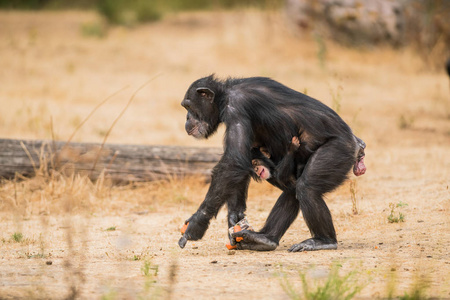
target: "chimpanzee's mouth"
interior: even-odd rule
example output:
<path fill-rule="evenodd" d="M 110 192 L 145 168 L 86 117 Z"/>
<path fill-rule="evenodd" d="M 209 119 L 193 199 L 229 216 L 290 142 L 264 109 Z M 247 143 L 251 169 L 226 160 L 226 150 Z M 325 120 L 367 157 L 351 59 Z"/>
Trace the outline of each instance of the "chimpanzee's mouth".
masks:
<path fill-rule="evenodd" d="M 260 173 L 259 172 L 259 177 L 262 178 L 263 178 L 263 174 L 265 173 L 265 169 L 263 167 Z"/>
<path fill-rule="evenodd" d="M 198 131 L 198 127 L 196 126 L 194 127 L 189 131 L 187 132 L 189 136 L 190 135 L 195 135 L 195 132 Z"/>

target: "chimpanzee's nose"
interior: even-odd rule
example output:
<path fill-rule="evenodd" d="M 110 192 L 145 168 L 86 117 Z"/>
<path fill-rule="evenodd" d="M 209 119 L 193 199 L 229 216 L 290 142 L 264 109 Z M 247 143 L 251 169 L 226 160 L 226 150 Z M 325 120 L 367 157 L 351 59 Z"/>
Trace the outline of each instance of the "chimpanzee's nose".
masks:
<path fill-rule="evenodd" d="M 188 109 L 190 107 L 191 101 L 188 99 L 184 99 L 181 103 L 182 106 L 186 109 Z"/>

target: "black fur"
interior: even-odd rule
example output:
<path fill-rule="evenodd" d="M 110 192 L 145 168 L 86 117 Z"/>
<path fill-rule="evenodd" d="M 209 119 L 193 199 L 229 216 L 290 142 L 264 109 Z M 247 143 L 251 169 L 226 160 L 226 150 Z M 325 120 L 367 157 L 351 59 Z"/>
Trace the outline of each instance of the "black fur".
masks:
<path fill-rule="evenodd" d="M 252 161 L 256 160 L 260 166 L 262 165 L 269 169 L 272 177 L 273 184 L 283 190 L 295 187 L 296 179 L 300 176 L 309 157 L 312 153 L 304 152 L 301 147 L 296 148 L 292 143 L 288 148 L 288 151 L 282 159 L 277 165 L 269 158 L 264 155 L 259 148 L 253 148 L 251 152 L 252 156 Z M 262 181 L 255 172 L 252 175 L 253 179 L 257 181 Z"/>
<path fill-rule="evenodd" d="M 313 152 L 308 149 L 305 142 L 300 140 L 300 146 L 297 148 L 292 142 L 290 145 L 286 154 L 276 167 L 274 171 L 275 176 L 280 185 L 285 187 L 290 186 L 295 186 L 296 181 L 301 175 L 308 160 Z"/>
<path fill-rule="evenodd" d="M 449 58 L 446 63 L 446 70 L 448 75 L 450 76 L 450 58 Z"/>
<path fill-rule="evenodd" d="M 197 240 L 202 238 L 212 217 L 216 216 L 220 208 L 226 203 L 228 207 L 228 225 L 232 226 L 245 216 L 247 192 L 250 177 L 254 174 L 251 161 L 255 156 L 255 146 L 264 146 L 271 155 L 271 161 L 286 174 L 298 173 L 294 176 L 280 176 L 268 181 L 283 190 L 260 232 L 238 232 L 230 237 L 244 236 L 244 241 L 239 243 L 238 249 L 273 250 L 301 210 L 313 237 L 291 247 L 291 251 L 333 249 L 337 247 L 336 236 L 330 212 L 323 199 L 324 194 L 331 191 L 343 183 L 356 160 L 357 143 L 349 126 L 331 109 L 322 103 L 268 78 L 259 77 L 219 80 L 212 75 L 196 81 L 190 86 L 182 103 L 187 110 L 186 131 L 197 138 L 207 138 L 215 133 L 220 123 L 224 123 L 226 127 L 224 142 L 224 154 L 213 171 L 211 185 L 203 202 L 196 213 L 189 220 L 189 225 L 182 239 L 187 240 Z M 289 148 L 293 136 L 299 136 L 301 146 L 299 158 L 282 159 L 290 153 Z M 277 166 L 290 161 L 290 166 Z M 297 164 L 297 170 L 292 171 L 291 166 Z M 180 239 L 180 246 L 184 246 Z"/>

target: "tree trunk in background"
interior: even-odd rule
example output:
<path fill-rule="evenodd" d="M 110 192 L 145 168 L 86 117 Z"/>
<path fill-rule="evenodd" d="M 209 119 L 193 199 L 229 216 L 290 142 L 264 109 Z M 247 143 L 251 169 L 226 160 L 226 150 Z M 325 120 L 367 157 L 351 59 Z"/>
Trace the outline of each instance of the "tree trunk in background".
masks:
<path fill-rule="evenodd" d="M 289 14 L 292 20 L 302 28 L 313 28 L 322 32 L 326 32 L 329 36 L 338 41 L 346 43 L 375 43 L 381 41 L 387 41 L 396 44 L 401 43 L 404 25 L 404 12 L 402 6 L 403 1 L 377 0 L 287 0 L 287 5 Z"/>
<path fill-rule="evenodd" d="M 286 6 L 287 14 L 300 30 L 311 30 L 321 37 L 330 38 L 347 45 L 358 46 L 365 45 L 388 44 L 395 46 L 413 45 L 426 63 L 430 63 L 442 70 L 450 51 L 450 1 L 446 0 L 313 0 L 286 0 Z"/>

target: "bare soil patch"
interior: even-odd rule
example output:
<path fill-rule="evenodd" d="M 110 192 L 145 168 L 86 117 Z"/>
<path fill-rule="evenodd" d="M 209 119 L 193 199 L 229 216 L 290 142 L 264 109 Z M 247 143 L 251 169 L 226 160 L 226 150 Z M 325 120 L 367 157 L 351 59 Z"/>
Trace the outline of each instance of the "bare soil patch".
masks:
<path fill-rule="evenodd" d="M 219 299 L 244 297 L 251 299 L 289 299 L 279 282 L 284 275 L 301 291 L 300 270 L 312 281 L 325 277 L 333 261 L 342 264 L 342 274 L 357 269 L 358 279 L 367 284 L 358 296 L 362 298 L 386 298 L 390 284 L 395 286 L 394 297 L 409 293 L 416 282 L 427 283 L 424 292 L 427 297 L 450 298 L 450 237 L 449 220 L 450 198 L 450 97 L 449 80 L 445 73 L 430 73 L 410 50 L 374 49 L 349 50 L 327 41 L 323 68 L 317 40 L 308 35 L 295 35 L 279 13 L 243 12 L 194 13 L 171 15 L 159 22 L 134 28 L 113 27 L 103 39 L 87 36 L 80 30 L 83 24 L 100 22 L 95 14 L 83 12 L 0 12 L 0 106 L 0 137 L 5 138 L 52 139 L 67 140 L 81 120 L 101 101 L 119 89 L 130 86 L 102 107 L 75 136 L 76 141 L 101 142 L 110 125 L 126 104 L 134 90 L 157 74 L 162 74 L 141 91 L 109 137 L 108 142 L 120 143 L 204 146 L 221 146 L 223 130 L 207 141 L 194 140 L 184 133 L 185 112 L 179 104 L 189 84 L 199 77 L 215 72 L 219 77 L 260 75 L 272 77 L 335 108 L 367 144 L 366 158 L 367 174 L 356 179 L 358 214 L 352 214 L 350 181 L 327 197 L 338 235 L 339 247 L 336 251 L 289 253 L 285 251 L 292 245 L 310 236 L 301 216 L 287 232 L 275 252 L 230 251 L 226 249 L 226 209 L 222 210 L 201 241 L 191 242 L 182 250 L 178 248 L 179 228 L 202 201 L 208 186 L 193 178 L 175 178 L 171 181 L 116 187 L 104 182 L 93 184 L 82 178 L 43 174 L 30 180 L 1 183 L 0 191 L 0 298 L 63 298 L 74 295 L 83 299 L 131 299 L 157 297 L 179 299 Z M 280 192 L 265 184 L 251 183 L 248 201 L 248 218 L 255 228 L 261 227 Z M 408 203 L 395 211 L 404 213 L 405 223 L 388 223 L 389 204 Z"/>

